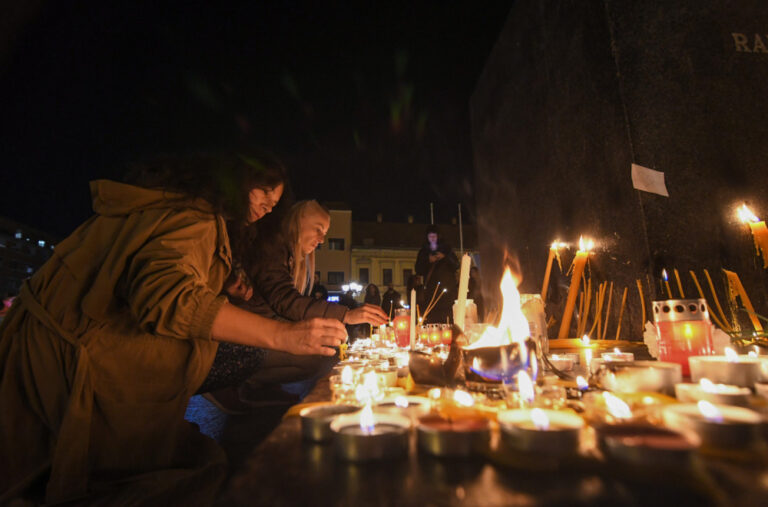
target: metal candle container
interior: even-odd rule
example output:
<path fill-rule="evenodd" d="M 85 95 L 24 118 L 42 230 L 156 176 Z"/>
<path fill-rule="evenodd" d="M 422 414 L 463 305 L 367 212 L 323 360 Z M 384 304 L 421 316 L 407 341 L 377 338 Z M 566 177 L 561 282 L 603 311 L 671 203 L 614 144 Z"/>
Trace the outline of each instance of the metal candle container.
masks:
<path fill-rule="evenodd" d="M 435 414 L 421 417 L 417 426 L 418 446 L 422 451 L 432 455 L 444 457 L 465 457 L 484 453 L 488 451 L 490 443 L 490 426 L 488 420 L 480 417 L 461 417 L 453 419 L 448 419 Z"/>
<path fill-rule="evenodd" d="M 533 421 L 533 410 L 527 409 L 515 409 L 500 412 L 497 418 L 501 429 L 501 443 L 505 448 L 514 452 L 532 453 L 552 457 L 564 457 L 573 455 L 578 452 L 581 431 L 584 426 L 584 421 L 579 415 L 570 412 L 554 410 L 541 410 L 546 416 L 548 420 L 548 428 L 537 427 Z"/>
<path fill-rule="evenodd" d="M 463 362 L 465 366 L 466 380 L 480 382 L 491 382 L 496 383 L 506 379 L 512 379 L 519 371 L 527 368 L 536 358 L 536 343 L 530 339 L 526 339 L 527 354 L 523 354 L 519 343 L 514 343 L 498 346 L 461 349 Z"/>
<path fill-rule="evenodd" d="M 702 400 L 716 404 L 742 406 L 748 406 L 750 401 L 751 392 L 749 388 L 727 385 L 715 384 L 711 390 L 706 389 L 697 383 L 680 383 L 675 386 L 675 391 L 677 399 L 683 403 L 695 403 Z"/>
<path fill-rule="evenodd" d="M 662 301 L 653 301 L 653 313 L 658 335 L 659 360 L 679 363 L 683 369 L 683 375 L 689 375 L 688 357 L 692 356 L 712 354 L 712 325 L 710 321 L 705 299 L 671 299 Z"/>
<path fill-rule="evenodd" d="M 662 417 L 665 425 L 671 428 L 693 431 L 699 436 L 705 446 L 716 448 L 744 448 L 753 444 L 758 441 L 760 436 L 759 432 L 762 419 L 760 415 L 746 408 L 733 406 L 719 405 L 713 405 L 719 413 L 718 417 L 708 418 L 702 413 L 697 403 L 670 405 L 663 410 Z"/>
<path fill-rule="evenodd" d="M 330 429 L 330 424 L 333 418 L 338 415 L 358 411 L 359 407 L 351 405 L 320 405 L 318 406 L 304 408 L 300 412 L 302 434 L 304 438 L 311 441 L 320 442 L 331 440 L 333 434 Z"/>
<path fill-rule="evenodd" d="M 700 445 L 700 441 L 696 435 L 688 432 L 682 432 L 671 429 L 635 423 L 606 425 L 596 427 L 599 448 L 608 457 L 614 460 L 635 465 L 672 468 L 683 467 L 687 465 Z"/>
<path fill-rule="evenodd" d="M 595 373 L 595 377 L 597 385 L 607 390 L 626 393 L 640 391 L 657 392 L 674 396 L 675 384 L 682 382 L 682 366 L 676 363 L 655 361 L 641 361 L 623 362 L 613 361 L 611 362 L 603 362 Z"/>
<path fill-rule="evenodd" d="M 761 377 L 761 359 L 743 355 L 739 355 L 734 359 L 724 356 L 694 356 L 689 358 L 691 379 L 696 383 L 705 377 L 713 382 L 752 388 Z"/>
<path fill-rule="evenodd" d="M 374 413 L 374 425 L 370 428 L 363 428 L 360 424 L 360 416 L 356 414 L 345 414 L 337 416 L 330 424 L 337 456 L 347 461 L 360 462 L 399 458 L 407 456 L 409 447 L 409 437 L 410 419 L 400 415 L 380 413 Z"/>

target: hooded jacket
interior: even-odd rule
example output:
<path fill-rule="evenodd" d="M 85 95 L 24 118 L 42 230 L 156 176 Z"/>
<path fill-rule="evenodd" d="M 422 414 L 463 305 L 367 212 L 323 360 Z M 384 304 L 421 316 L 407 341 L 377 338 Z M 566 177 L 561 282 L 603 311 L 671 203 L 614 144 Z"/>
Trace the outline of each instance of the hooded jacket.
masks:
<path fill-rule="evenodd" d="M 187 402 L 203 381 L 213 361 L 218 344 L 211 339 L 212 322 L 227 298 L 219 295 L 232 263 L 225 223 L 205 201 L 186 199 L 180 195 L 103 180 L 91 182 L 94 215 L 57 246 L 52 257 L 23 285 L 19 296 L 0 327 L 0 503 L 27 492 L 30 483 L 50 472 L 43 500 L 48 503 L 70 500 L 140 503 L 177 502 L 187 493 L 198 502 L 212 497 L 224 474 L 224 452 L 183 419 Z"/>

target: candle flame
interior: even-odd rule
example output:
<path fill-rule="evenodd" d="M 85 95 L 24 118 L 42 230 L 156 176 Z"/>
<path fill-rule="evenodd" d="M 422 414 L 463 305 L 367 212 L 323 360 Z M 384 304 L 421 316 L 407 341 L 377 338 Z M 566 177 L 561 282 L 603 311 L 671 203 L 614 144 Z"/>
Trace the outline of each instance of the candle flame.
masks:
<path fill-rule="evenodd" d="M 616 348 L 615 346 L 614 351 L 616 354 L 620 354 L 621 352 L 619 348 L 617 346 Z"/>
<path fill-rule="evenodd" d="M 754 345 L 754 351 L 756 356 L 759 356 L 760 354 L 760 348 L 756 345 Z"/>
<path fill-rule="evenodd" d="M 471 394 L 465 391 L 461 390 L 456 390 L 453 395 L 453 399 L 457 404 L 462 406 L 469 407 L 473 406 L 475 401 Z"/>
<path fill-rule="evenodd" d="M 628 419 L 632 417 L 632 412 L 628 404 L 614 395 L 606 391 L 603 395 L 608 411 L 612 416 L 618 419 Z"/>
<path fill-rule="evenodd" d="M 534 387 L 530 377 L 525 371 L 520 371 L 517 376 L 518 390 L 521 400 L 529 403 L 533 401 L 535 394 Z"/>
<path fill-rule="evenodd" d="M 503 298 L 501 317 L 498 327 L 489 326 L 479 340 L 465 348 L 472 349 L 484 347 L 496 347 L 516 343 L 520 345 L 520 356 L 527 357 L 527 350 L 525 346 L 525 339 L 530 336 L 530 329 L 526 318 L 521 309 L 520 294 L 517 288 L 518 280 L 507 266 L 500 285 Z"/>
<path fill-rule="evenodd" d="M 588 346 L 590 344 L 590 340 L 589 336 L 585 334 L 582 338 L 581 341 L 584 346 Z"/>
<path fill-rule="evenodd" d="M 722 422 L 723 418 L 722 414 L 718 408 L 713 404 L 707 401 L 702 400 L 697 403 L 698 408 L 701 414 L 708 420 L 715 422 Z"/>
<path fill-rule="evenodd" d="M 760 221 L 744 203 L 737 211 L 737 215 L 742 223 L 746 223 L 750 222 L 755 223 Z"/>
<path fill-rule="evenodd" d="M 711 393 L 717 392 L 716 391 L 715 384 L 707 378 L 701 378 L 699 384 L 701 389 L 706 392 Z"/>
<path fill-rule="evenodd" d="M 352 369 L 348 364 L 347 366 L 346 366 L 342 369 L 341 376 L 341 380 L 343 384 L 352 384 L 353 382 L 354 377 L 354 373 Z"/>
<path fill-rule="evenodd" d="M 402 396 L 397 396 L 394 401 L 395 406 L 396 406 L 400 408 L 407 408 L 409 405 L 408 399 L 406 397 Z"/>
<path fill-rule="evenodd" d="M 663 281 L 667 282 L 669 278 L 666 269 L 663 269 L 662 272 L 662 277 Z"/>
<path fill-rule="evenodd" d="M 433 388 L 428 391 L 428 397 L 432 399 L 437 400 L 441 398 L 442 393 L 440 388 Z"/>
<path fill-rule="evenodd" d="M 724 349 L 724 353 L 726 358 L 728 362 L 730 362 L 734 363 L 739 361 L 739 359 L 738 355 L 733 349 L 729 347 L 725 347 Z"/>
<path fill-rule="evenodd" d="M 591 239 L 583 240 L 585 239 L 581 236 L 580 235 L 579 242 L 579 251 L 582 252 L 588 252 L 592 250 L 594 246 L 594 241 Z"/>
<path fill-rule="evenodd" d="M 368 371 L 364 376 L 363 386 L 368 390 L 371 395 L 376 395 L 379 391 L 379 387 L 378 378 L 375 371 Z"/>
<path fill-rule="evenodd" d="M 753 351 L 749 351 L 747 355 L 750 357 L 755 358 L 759 357 L 757 352 Z"/>
<path fill-rule="evenodd" d="M 589 385 L 585 378 L 583 376 L 579 375 L 578 377 L 577 375 L 576 381 L 577 385 L 580 390 L 585 390 L 587 389 Z"/>
<path fill-rule="evenodd" d="M 545 412 L 539 408 L 535 408 L 531 410 L 530 416 L 536 428 L 540 430 L 547 430 L 549 427 L 549 420 Z"/>
<path fill-rule="evenodd" d="M 362 410 L 360 414 L 360 426 L 362 431 L 366 433 L 372 433 L 374 429 L 375 421 L 374 422 L 373 412 L 370 404 L 367 404 Z"/>

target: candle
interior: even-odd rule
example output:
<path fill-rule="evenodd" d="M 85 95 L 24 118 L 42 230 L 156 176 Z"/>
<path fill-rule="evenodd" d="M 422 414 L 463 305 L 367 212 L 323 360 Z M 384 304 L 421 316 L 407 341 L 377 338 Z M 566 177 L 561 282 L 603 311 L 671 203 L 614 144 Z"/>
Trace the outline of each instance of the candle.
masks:
<path fill-rule="evenodd" d="M 416 346 L 416 323 L 417 313 L 416 294 L 416 290 L 412 288 L 410 296 L 410 337 L 409 335 L 410 342 L 410 346 L 411 350 L 415 350 Z"/>
<path fill-rule="evenodd" d="M 605 361 L 634 361 L 634 354 L 629 352 L 622 352 L 616 347 L 613 352 L 602 353 L 601 358 Z"/>
<path fill-rule="evenodd" d="M 575 413 L 548 409 L 532 408 L 534 409 L 515 409 L 499 412 L 497 419 L 501 429 L 501 440 L 503 448 L 513 452 L 539 453 L 549 456 L 563 457 L 575 454 L 578 450 L 581 430 L 584 426 L 584 420 Z"/>
<path fill-rule="evenodd" d="M 678 288 L 680 293 L 680 297 L 685 300 L 685 294 L 682 285 L 678 270 L 675 268 L 673 270 L 676 280 Z"/>
<path fill-rule="evenodd" d="M 697 402 L 702 400 L 717 404 L 741 406 L 748 406 L 751 393 L 750 388 L 723 384 L 715 384 L 706 378 L 702 378 L 698 383 L 680 383 L 675 385 L 675 391 L 677 399 L 681 402 Z"/>
<path fill-rule="evenodd" d="M 559 262 L 559 248 L 566 246 L 557 240 L 552 243 L 550 247 L 549 252 L 541 293 L 541 298 L 544 303 L 546 303 L 546 298 L 547 296 L 551 271 L 554 259 L 557 257 Z"/>
<path fill-rule="evenodd" d="M 672 429 L 662 428 L 640 423 L 609 425 L 597 427 L 598 446 L 607 457 L 614 460 L 641 466 L 688 467 L 696 450 L 700 445 L 700 439 L 688 432 L 676 431 Z"/>
<path fill-rule="evenodd" d="M 744 355 L 739 355 L 726 346 L 725 355 L 719 356 L 693 356 L 689 358 L 691 378 L 694 382 L 699 382 L 702 378 L 706 378 L 715 383 L 732 385 L 752 388 L 761 377 L 761 359 Z"/>
<path fill-rule="evenodd" d="M 727 449 L 737 447 L 743 448 L 751 445 L 759 441 L 759 427 L 762 422 L 761 416 L 751 410 L 741 407 L 713 404 L 707 401 L 700 401 L 696 403 L 669 405 L 662 412 L 662 418 L 666 426 L 685 431 L 694 431 L 701 439 L 703 444 L 708 447 Z"/>
<path fill-rule="evenodd" d="M 666 269 L 662 269 L 662 276 L 663 282 L 667 292 L 667 296 L 669 300 L 673 298 L 671 291 L 668 279 L 669 279 Z"/>
<path fill-rule="evenodd" d="M 554 354 L 549 357 L 549 362 L 552 366 L 558 370 L 565 372 L 572 371 L 574 366 L 574 359 L 569 356 L 562 356 Z"/>
<path fill-rule="evenodd" d="M 430 346 L 435 346 L 441 344 L 442 336 L 441 329 L 439 324 L 432 324 L 428 329 L 428 342 Z"/>
<path fill-rule="evenodd" d="M 754 328 L 756 332 L 761 332 L 763 328 L 755 312 L 751 302 L 743 286 L 737 273 L 723 269 L 726 276 L 730 287 L 729 294 L 735 308 L 736 304 L 735 297 L 737 293 L 740 298 L 743 305 L 747 311 Z"/>
<path fill-rule="evenodd" d="M 632 362 L 605 362 L 595 375 L 596 383 L 599 387 L 620 393 L 645 392 L 654 392 L 674 395 L 675 385 L 682 382 L 682 366 L 676 363 L 657 361 L 634 361 Z"/>
<path fill-rule="evenodd" d="M 442 324 L 441 326 L 442 330 L 441 337 L 442 344 L 447 345 L 451 345 L 452 341 L 452 329 L 450 324 Z"/>
<path fill-rule="evenodd" d="M 764 265 L 764 269 L 768 269 L 768 229 L 764 221 L 760 221 L 748 208 L 745 203 L 737 212 L 742 223 L 747 223 L 752 234 L 756 252 L 762 256 Z"/>
<path fill-rule="evenodd" d="M 593 246 L 592 240 L 585 241 L 580 237 L 579 244 L 579 248 L 573 261 L 571 280 L 564 313 L 558 335 L 558 339 L 567 339 L 570 329 L 571 320 L 579 289 L 581 278 L 588 260 L 589 252 Z"/>
<path fill-rule="evenodd" d="M 397 344 L 400 347 L 404 347 L 408 345 L 408 341 L 410 334 L 410 317 L 407 309 L 397 309 L 395 312 L 395 317 L 393 321 L 393 325 Z"/>
<path fill-rule="evenodd" d="M 404 457 L 408 452 L 408 430 L 410 426 L 410 419 L 396 414 L 373 413 L 371 408 L 368 404 L 362 411 L 352 414 L 343 414 L 336 417 L 331 421 L 330 428 L 333 433 L 336 451 L 341 458 L 349 461 L 360 462 L 391 458 Z"/>
<path fill-rule="evenodd" d="M 434 414 L 421 417 L 418 421 L 417 434 L 419 449 L 429 454 L 437 456 L 467 456 L 487 453 L 490 443 L 490 425 L 487 419 L 476 416 L 461 416 L 449 418 Z"/>
<path fill-rule="evenodd" d="M 470 267 L 471 267 L 471 257 L 467 254 L 463 254 L 461 262 L 461 268 L 460 272 L 458 294 L 454 314 L 454 323 L 463 331 L 465 327 L 466 305 Z"/>
<path fill-rule="evenodd" d="M 351 405 L 320 405 L 305 408 L 300 411 L 302 434 L 305 439 L 318 442 L 327 441 L 331 439 L 333 435 L 330 429 L 330 425 L 333 418 L 338 415 L 358 411 L 359 407 Z"/>
<path fill-rule="evenodd" d="M 704 299 L 653 301 L 654 318 L 658 335 L 659 360 L 675 362 L 682 366 L 684 375 L 689 375 L 689 360 L 690 356 L 710 354 L 712 349 L 712 326 Z"/>

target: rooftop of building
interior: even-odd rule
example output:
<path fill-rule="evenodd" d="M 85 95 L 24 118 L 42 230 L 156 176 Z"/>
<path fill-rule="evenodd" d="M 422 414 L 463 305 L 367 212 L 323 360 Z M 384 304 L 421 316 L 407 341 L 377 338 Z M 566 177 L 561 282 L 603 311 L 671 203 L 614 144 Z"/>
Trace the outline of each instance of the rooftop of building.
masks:
<path fill-rule="evenodd" d="M 415 223 L 373 222 L 352 220 L 352 246 L 366 248 L 420 248 L 426 241 L 426 232 L 427 224 Z M 437 224 L 441 240 L 448 243 L 455 251 L 460 248 L 460 241 L 459 226 L 455 224 Z M 476 226 L 472 225 L 462 225 L 463 246 L 465 250 L 475 250 L 477 246 Z"/>

